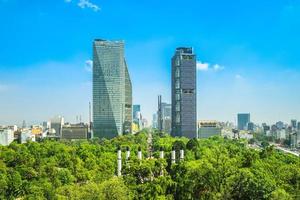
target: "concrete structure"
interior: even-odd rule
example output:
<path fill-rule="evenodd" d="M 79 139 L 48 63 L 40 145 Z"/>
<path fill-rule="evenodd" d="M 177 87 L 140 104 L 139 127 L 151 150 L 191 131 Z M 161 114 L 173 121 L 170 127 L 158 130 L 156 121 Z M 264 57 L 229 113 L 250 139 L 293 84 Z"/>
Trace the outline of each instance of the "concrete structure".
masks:
<path fill-rule="evenodd" d="M 54 129 L 55 131 L 55 136 L 60 138 L 62 134 L 62 127 L 64 124 L 64 118 L 61 116 L 57 116 L 53 118 L 50 121 L 50 125 L 51 129 Z"/>
<path fill-rule="evenodd" d="M 131 132 L 132 120 L 132 86 L 126 62 L 124 56 L 124 41 L 111 41 L 96 39 L 93 43 L 93 133 L 94 137 L 105 138 L 112 138 L 116 136 Z"/>
<path fill-rule="evenodd" d="M 279 129 L 283 129 L 284 127 L 284 123 L 282 121 L 278 121 L 277 123 L 276 121 L 276 127 Z"/>
<path fill-rule="evenodd" d="M 36 140 L 36 136 L 33 134 L 32 133 L 30 129 L 23 129 L 20 136 L 20 142 L 21 144 L 25 143 L 29 141 L 31 141 L 35 142 Z"/>
<path fill-rule="evenodd" d="M 291 126 L 293 130 L 297 129 L 297 120 L 293 119 L 291 121 Z"/>
<path fill-rule="evenodd" d="M 121 150 L 122 149 L 118 148 L 117 155 L 117 175 L 119 176 L 123 175 L 121 174 L 122 166 L 122 161 Z"/>
<path fill-rule="evenodd" d="M 171 164 L 175 164 L 176 162 L 176 152 L 173 146 L 171 153 Z"/>
<path fill-rule="evenodd" d="M 247 125 L 250 121 L 250 113 L 239 113 L 237 116 L 238 130 L 247 130 Z"/>
<path fill-rule="evenodd" d="M 133 105 L 133 123 L 134 123 L 138 126 L 138 130 L 141 130 L 143 128 L 142 119 L 143 119 L 142 117 L 140 105 Z"/>
<path fill-rule="evenodd" d="M 82 124 L 84 123 L 80 123 L 78 124 L 72 124 L 64 125 L 62 128 L 62 134 L 61 138 L 64 139 L 88 139 L 88 125 Z"/>
<path fill-rule="evenodd" d="M 172 58 L 172 71 L 171 75 L 172 85 L 172 95 L 171 93 L 172 101 L 172 129 L 171 136 L 183 136 L 189 138 L 197 138 L 197 127 L 196 90 L 196 56 L 193 51 L 192 47 L 180 47 L 177 48 L 173 57 Z"/>
<path fill-rule="evenodd" d="M 10 129 L 5 128 L 1 128 L 0 131 L 0 145 L 6 146 L 10 144 L 10 143 L 14 141 L 14 131 Z"/>
<path fill-rule="evenodd" d="M 157 121 L 158 129 L 161 131 L 163 131 L 170 134 L 171 132 L 171 125 L 172 121 L 171 120 L 172 108 L 171 104 L 163 102 L 162 103 L 162 98 L 160 94 L 158 97 L 158 106 L 157 117 Z"/>
<path fill-rule="evenodd" d="M 153 128 L 157 129 L 158 127 L 158 117 L 157 113 L 154 113 L 152 116 L 152 128 Z"/>
<path fill-rule="evenodd" d="M 139 117 L 138 112 L 141 112 L 141 106 L 139 105 L 133 105 L 133 120 Z"/>
<path fill-rule="evenodd" d="M 219 127 L 217 121 L 209 120 L 202 120 L 198 122 L 198 138 L 208 138 L 214 136 L 220 136 L 221 134 L 221 127 Z"/>
<path fill-rule="evenodd" d="M 142 160 L 142 151 L 140 146 L 138 149 L 138 151 L 137 156 L 139 160 Z"/>
<path fill-rule="evenodd" d="M 247 125 L 247 130 L 250 131 L 254 131 L 254 123 L 253 122 L 249 122 Z"/>

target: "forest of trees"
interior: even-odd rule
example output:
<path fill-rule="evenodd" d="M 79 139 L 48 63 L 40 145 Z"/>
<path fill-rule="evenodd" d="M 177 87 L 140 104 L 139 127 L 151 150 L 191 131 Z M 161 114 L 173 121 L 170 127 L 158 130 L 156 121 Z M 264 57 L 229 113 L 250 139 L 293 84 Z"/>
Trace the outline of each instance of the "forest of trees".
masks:
<path fill-rule="evenodd" d="M 247 147 L 247 142 L 242 140 L 232 140 L 216 137 L 201 140 L 182 138 L 174 138 L 162 133 L 153 133 L 153 158 L 148 160 L 148 134 L 146 130 L 138 134 L 122 136 L 110 140 L 102 139 L 95 139 L 87 141 L 55 141 L 47 140 L 40 142 L 29 142 L 25 144 L 12 143 L 8 146 L 0 146 L 0 199 L 32 199 L 36 200 L 43 199 L 84 199 L 88 200 L 107 199 L 123 200 L 130 199 L 216 199 L 270 199 L 277 200 L 300 199 L 300 158 L 279 152 L 271 147 L 267 147 L 261 151 L 253 149 Z M 125 153 L 122 154 L 123 162 L 122 177 L 116 177 L 117 159 L 116 150 L 119 146 L 124 153 L 128 146 L 131 150 L 131 159 L 125 163 Z M 180 149 L 185 149 L 185 157 L 184 161 L 177 160 L 176 164 L 171 165 L 170 153 L 173 146 L 178 153 Z M 136 154 L 140 146 L 144 155 L 142 160 L 138 160 Z M 159 159 L 159 151 L 162 147 L 165 152 L 165 159 Z"/>

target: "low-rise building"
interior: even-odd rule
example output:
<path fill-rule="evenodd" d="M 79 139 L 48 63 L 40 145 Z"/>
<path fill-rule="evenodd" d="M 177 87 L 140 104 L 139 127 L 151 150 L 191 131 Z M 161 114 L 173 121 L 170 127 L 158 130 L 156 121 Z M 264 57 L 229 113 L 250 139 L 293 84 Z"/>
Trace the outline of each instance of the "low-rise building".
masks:
<path fill-rule="evenodd" d="M 64 139 L 87 139 L 88 137 L 88 125 L 86 125 L 82 123 L 78 124 L 72 124 L 64 125 L 62 128 L 62 134 L 61 138 Z"/>
<path fill-rule="evenodd" d="M 10 144 L 10 143 L 14 141 L 14 131 L 10 129 L 5 128 L 1 128 L 3 129 L 0 129 L 0 145 L 6 146 Z"/>
<path fill-rule="evenodd" d="M 198 138 L 208 138 L 212 136 L 220 136 L 222 128 L 219 126 L 217 121 L 211 120 L 203 120 L 198 122 Z"/>
<path fill-rule="evenodd" d="M 23 129 L 20 135 L 20 142 L 21 144 L 25 143 L 29 141 L 31 141 L 35 142 L 36 140 L 36 138 L 34 134 L 32 134 L 31 129 Z"/>

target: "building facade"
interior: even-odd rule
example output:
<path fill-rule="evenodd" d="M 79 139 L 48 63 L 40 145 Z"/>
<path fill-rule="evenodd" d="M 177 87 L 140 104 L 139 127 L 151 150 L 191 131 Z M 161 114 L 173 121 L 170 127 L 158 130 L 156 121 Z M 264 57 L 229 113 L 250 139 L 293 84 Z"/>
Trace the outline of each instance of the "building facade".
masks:
<path fill-rule="evenodd" d="M 216 121 L 199 121 L 198 124 L 198 138 L 208 138 L 214 136 L 221 136 L 221 128 Z"/>
<path fill-rule="evenodd" d="M 69 140 L 78 139 L 87 139 L 88 137 L 88 125 L 81 123 L 77 124 L 72 124 L 64 125 L 62 128 L 62 139 L 71 139 Z"/>
<path fill-rule="evenodd" d="M 247 126 L 250 121 L 250 113 L 238 113 L 237 117 L 238 129 L 239 130 L 247 130 Z"/>
<path fill-rule="evenodd" d="M 132 120 L 132 86 L 126 62 L 124 56 L 124 41 L 110 41 L 99 39 L 93 41 L 93 136 L 101 138 L 112 138 L 116 136 L 131 132 Z"/>
<path fill-rule="evenodd" d="M 171 93 L 172 101 L 172 136 L 182 136 L 190 138 L 197 138 L 197 124 L 196 91 L 196 56 L 193 51 L 192 47 L 180 47 L 176 49 L 176 50 L 174 55 L 172 59 L 172 78 L 171 76 L 172 84 L 172 95 Z"/>
<path fill-rule="evenodd" d="M 2 128 L 0 128 L 0 145 L 6 146 L 10 144 L 10 143 L 14 141 L 14 131 L 10 129 Z"/>
<path fill-rule="evenodd" d="M 55 131 L 54 136 L 58 137 L 59 138 L 61 137 L 62 131 L 62 127 L 64 124 L 64 118 L 61 116 L 57 116 L 53 118 L 49 121 L 51 121 L 50 124 L 51 129 L 54 129 Z"/>

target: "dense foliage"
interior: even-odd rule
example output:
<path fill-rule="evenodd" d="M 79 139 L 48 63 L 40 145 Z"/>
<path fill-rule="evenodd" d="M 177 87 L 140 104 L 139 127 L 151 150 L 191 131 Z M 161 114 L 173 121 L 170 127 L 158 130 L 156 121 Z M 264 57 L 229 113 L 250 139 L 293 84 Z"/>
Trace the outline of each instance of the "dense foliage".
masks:
<path fill-rule="evenodd" d="M 181 199 L 289 199 L 300 199 L 300 158 L 278 152 L 271 147 L 266 147 L 262 152 L 248 148 L 245 141 L 214 138 L 200 140 L 181 138 L 173 138 L 163 133 L 153 133 L 153 159 L 147 158 L 149 146 L 148 135 L 146 131 L 135 135 L 129 135 L 115 138 L 111 140 L 104 140 L 96 139 L 89 141 L 45 141 L 38 143 L 17 144 L 13 143 L 6 147 L 0 146 L 0 199 L 84 199 L 88 200 L 93 199 Z M 117 158 L 116 153 L 117 147 L 121 147 L 124 153 L 127 146 L 131 148 L 131 157 L 130 161 L 125 161 L 125 156 L 123 152 L 123 164 L 122 177 L 116 177 Z M 177 152 L 177 164 L 170 165 L 170 153 L 173 146 Z M 185 150 L 185 160 L 180 162 L 178 156 L 180 148 Z M 136 155 L 139 145 L 143 151 L 143 160 L 138 160 Z M 165 152 L 165 159 L 159 159 L 159 151 L 162 146 Z"/>

